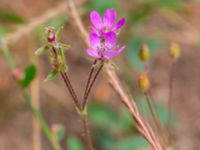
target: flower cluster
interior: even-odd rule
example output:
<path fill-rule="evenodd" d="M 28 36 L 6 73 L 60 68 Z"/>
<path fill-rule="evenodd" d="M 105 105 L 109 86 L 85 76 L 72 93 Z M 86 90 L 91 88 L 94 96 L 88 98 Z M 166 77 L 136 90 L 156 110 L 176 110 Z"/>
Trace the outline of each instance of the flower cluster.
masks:
<path fill-rule="evenodd" d="M 90 18 L 92 25 L 90 28 L 92 32 L 89 37 L 90 44 L 90 48 L 88 49 L 87 50 L 88 55 L 96 59 L 109 59 L 117 55 L 122 52 L 125 48 L 127 46 L 123 46 L 119 47 L 117 44 L 117 35 L 118 31 L 125 23 L 125 18 L 121 18 L 117 23 L 116 21 L 117 15 L 115 10 L 113 9 L 107 9 L 102 19 L 100 15 L 97 11 L 92 11 L 90 14 Z"/>

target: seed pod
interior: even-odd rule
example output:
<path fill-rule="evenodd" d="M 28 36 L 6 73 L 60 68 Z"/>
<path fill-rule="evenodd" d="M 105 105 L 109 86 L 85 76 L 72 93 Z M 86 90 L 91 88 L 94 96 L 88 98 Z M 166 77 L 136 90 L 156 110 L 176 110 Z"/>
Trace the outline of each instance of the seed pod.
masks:
<path fill-rule="evenodd" d="M 139 77 L 138 84 L 140 89 L 144 91 L 147 91 L 148 90 L 150 86 L 150 82 L 148 77 L 146 73 L 143 73 L 139 75 Z"/>
<path fill-rule="evenodd" d="M 140 48 L 139 55 L 141 61 L 144 62 L 148 61 L 149 59 L 149 49 L 147 45 L 146 44 L 142 44 Z"/>
<path fill-rule="evenodd" d="M 169 55 L 171 59 L 175 60 L 179 58 L 180 54 L 180 46 L 176 43 L 175 42 L 171 43 L 171 45 Z"/>

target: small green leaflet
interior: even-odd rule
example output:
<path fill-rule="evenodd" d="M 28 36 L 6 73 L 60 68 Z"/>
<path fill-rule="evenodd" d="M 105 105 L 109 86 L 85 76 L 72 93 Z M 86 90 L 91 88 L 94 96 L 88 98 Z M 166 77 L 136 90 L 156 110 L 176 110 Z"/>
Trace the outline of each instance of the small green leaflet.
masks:
<path fill-rule="evenodd" d="M 45 82 L 51 81 L 52 80 L 56 78 L 59 72 L 55 69 L 51 71 L 48 75 L 44 81 Z"/>
<path fill-rule="evenodd" d="M 35 77 L 36 75 L 36 69 L 35 64 L 34 66 L 33 64 L 29 66 L 25 69 L 24 74 L 25 75 L 23 80 L 21 81 L 22 85 L 23 89 L 24 88 L 28 87 Z"/>

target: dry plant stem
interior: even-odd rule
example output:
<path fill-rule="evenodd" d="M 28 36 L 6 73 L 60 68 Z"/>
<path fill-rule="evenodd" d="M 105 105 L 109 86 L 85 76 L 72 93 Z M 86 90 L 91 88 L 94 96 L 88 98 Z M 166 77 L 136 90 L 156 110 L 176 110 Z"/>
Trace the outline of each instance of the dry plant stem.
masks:
<path fill-rule="evenodd" d="M 169 92 L 168 107 L 168 113 L 167 124 L 167 128 L 169 135 L 169 140 L 170 144 L 172 142 L 171 137 L 171 124 L 172 110 L 172 105 L 173 91 L 173 78 L 175 66 L 175 62 L 174 60 L 171 64 L 170 68 L 169 77 Z"/>
<path fill-rule="evenodd" d="M 153 122 L 156 128 L 157 134 L 158 132 L 158 137 L 164 149 L 165 148 L 166 148 L 168 144 L 167 145 L 167 141 L 164 133 L 165 133 L 159 120 L 159 118 L 156 112 L 155 105 L 155 104 L 152 99 L 151 96 L 150 91 L 145 91 L 144 94 L 146 98 L 149 109 L 153 120 Z"/>
<path fill-rule="evenodd" d="M 94 84 L 98 76 L 104 65 L 103 62 L 100 67 L 98 69 L 96 73 L 91 81 L 91 83 L 89 84 L 87 92 L 85 94 L 83 101 L 83 110 L 87 104 L 89 95 Z"/>
<path fill-rule="evenodd" d="M 139 131 L 147 140 L 152 146 L 154 150 L 162 150 L 161 146 L 154 133 L 148 124 L 144 121 L 140 115 L 134 102 L 131 97 L 128 97 L 128 93 L 127 95 L 119 83 L 120 83 L 116 74 L 111 68 L 108 63 L 106 66 L 105 64 L 105 71 L 107 75 L 107 79 L 115 91 L 120 97 L 125 106 L 129 109 L 132 115 L 132 116 L 136 123 L 137 127 Z M 89 46 L 88 40 L 88 34 L 83 25 L 77 11 L 73 0 L 68 0 L 68 6 L 69 14 L 71 14 L 71 18 L 73 22 L 76 26 L 78 30 L 80 35 L 82 36 L 85 41 L 86 45 Z"/>
<path fill-rule="evenodd" d="M 86 143 L 87 145 L 88 150 L 94 150 L 91 138 L 90 133 L 88 122 L 87 115 L 83 115 L 82 114 L 81 119 L 83 125 L 84 135 L 83 134 Z"/>

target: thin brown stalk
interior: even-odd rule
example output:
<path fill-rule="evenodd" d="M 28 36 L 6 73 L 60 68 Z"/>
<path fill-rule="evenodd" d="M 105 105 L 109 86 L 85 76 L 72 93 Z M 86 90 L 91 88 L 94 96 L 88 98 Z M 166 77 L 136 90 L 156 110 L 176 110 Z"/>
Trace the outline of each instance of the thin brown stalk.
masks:
<path fill-rule="evenodd" d="M 75 106 L 79 109 L 81 108 L 78 97 L 77 96 L 73 88 L 68 76 L 66 71 L 62 72 L 60 72 L 61 76 L 62 77 L 65 84 L 74 102 Z M 55 59 L 57 59 L 57 55 L 58 56 L 56 48 L 53 46 L 52 48 L 53 54 L 54 52 Z"/>
<path fill-rule="evenodd" d="M 175 66 L 175 62 L 172 62 L 171 67 L 170 65 L 169 78 L 169 91 L 168 106 L 168 113 L 167 124 L 167 128 L 169 135 L 169 141 L 171 144 L 171 126 L 172 110 L 172 105 L 173 99 L 172 101 L 173 97 L 173 78 Z"/>
<path fill-rule="evenodd" d="M 83 103 L 83 107 L 84 109 L 87 104 L 88 98 L 91 90 L 95 82 L 95 81 L 97 78 L 104 65 L 103 62 L 102 64 L 98 69 L 96 73 L 91 81 L 90 86 L 89 84 L 88 89 L 85 96 L 84 95 Z"/>
<path fill-rule="evenodd" d="M 84 132 L 84 137 L 85 141 L 87 144 L 87 146 L 88 150 L 94 150 L 91 138 L 90 133 L 89 127 L 88 123 L 87 116 L 83 115 L 81 118 L 83 126 Z"/>
<path fill-rule="evenodd" d="M 92 76 L 95 69 L 94 66 L 96 65 L 97 61 L 96 59 L 95 59 L 91 68 L 90 71 L 87 82 L 84 94 L 84 97 L 83 102 L 84 102 L 85 97 L 88 91 L 88 89 Z M 84 104 L 81 105 L 84 106 Z"/>
<path fill-rule="evenodd" d="M 147 122 L 144 121 L 140 115 L 134 102 L 132 98 L 128 96 L 128 94 L 123 90 L 118 78 L 116 74 L 113 69 L 111 69 L 109 62 L 105 67 L 105 71 L 107 75 L 106 78 L 109 82 L 111 86 L 112 86 L 114 90 L 120 97 L 122 101 L 125 105 L 130 111 L 134 120 L 135 120 L 137 127 L 140 132 L 147 140 L 152 146 L 154 149 L 155 150 L 162 150 L 161 146 L 155 135 L 153 131 L 147 123 Z M 87 41 L 88 35 L 88 34 L 84 27 L 82 22 L 79 16 L 77 11 L 73 0 L 68 0 L 68 7 L 69 12 L 71 15 L 72 20 L 76 26 L 78 30 L 80 35 L 82 36 L 85 41 L 86 45 L 89 46 L 88 39 Z"/>
<path fill-rule="evenodd" d="M 144 95 L 145 95 L 148 106 L 153 120 L 152 121 L 156 129 L 154 130 L 158 133 L 158 137 L 163 147 L 167 147 L 168 145 L 168 144 L 167 140 L 165 136 L 165 132 L 162 126 L 156 111 L 156 107 L 154 102 L 153 101 L 151 96 L 150 91 L 146 91 L 145 93 L 144 91 Z"/>

